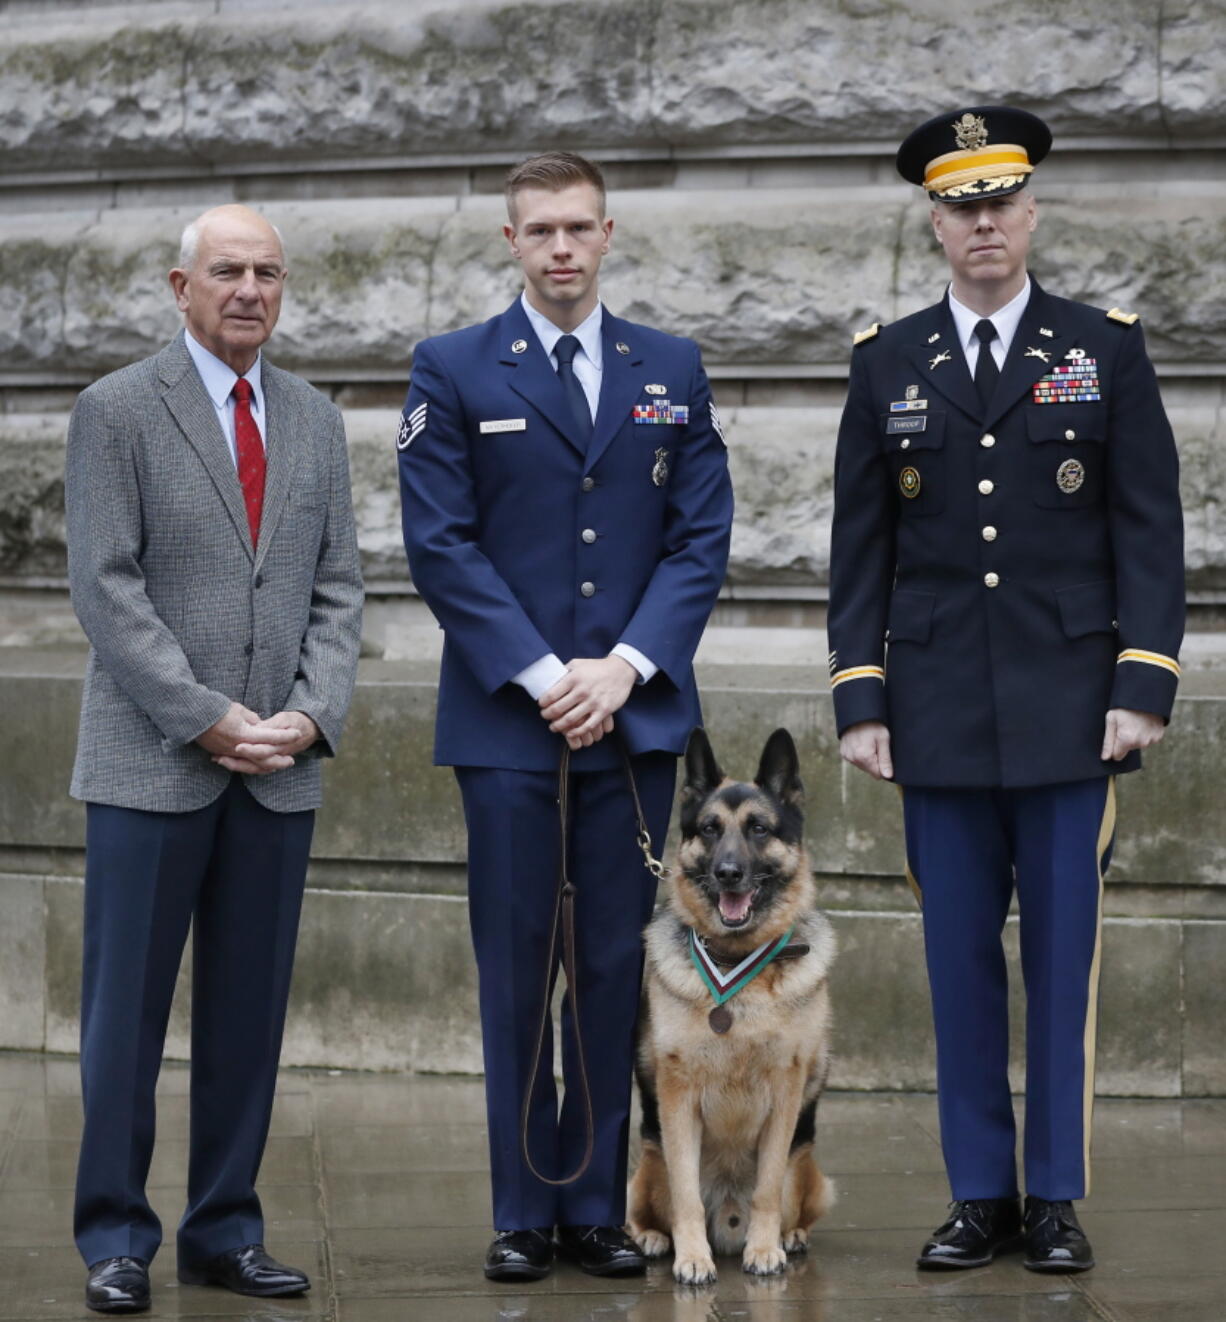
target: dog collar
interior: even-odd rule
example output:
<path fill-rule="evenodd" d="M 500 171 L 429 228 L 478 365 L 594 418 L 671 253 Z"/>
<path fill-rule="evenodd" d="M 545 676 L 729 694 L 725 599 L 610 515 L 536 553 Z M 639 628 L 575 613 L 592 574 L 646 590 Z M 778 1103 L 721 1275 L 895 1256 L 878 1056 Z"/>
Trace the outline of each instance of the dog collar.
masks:
<path fill-rule="evenodd" d="M 733 968 L 726 972 L 716 963 L 695 931 L 690 929 L 689 951 L 691 959 L 712 996 L 717 1006 L 721 1006 L 750 982 L 786 948 L 794 931 L 793 925 L 780 937 L 759 947 Z"/>

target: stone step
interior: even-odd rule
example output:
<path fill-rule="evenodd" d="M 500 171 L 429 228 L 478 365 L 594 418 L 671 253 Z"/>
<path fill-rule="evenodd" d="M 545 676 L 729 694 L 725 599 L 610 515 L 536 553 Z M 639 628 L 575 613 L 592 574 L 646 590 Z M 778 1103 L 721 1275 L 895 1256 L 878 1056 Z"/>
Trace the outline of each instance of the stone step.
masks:
<path fill-rule="evenodd" d="M 728 588 L 815 589 L 827 582 L 833 455 L 839 412 L 836 408 L 731 408 L 723 411 L 737 502 Z M 61 414 L 0 414 L 0 572 L 10 586 L 25 584 L 33 590 L 65 574 L 62 475 L 67 416 Z M 1226 528 L 1220 496 L 1226 488 L 1226 424 L 1216 388 L 1174 391 L 1168 408 L 1181 451 L 1189 587 L 1199 604 L 1226 601 Z M 345 413 L 364 573 L 371 589 L 405 589 L 408 583 L 401 532 L 394 441 L 399 416 L 396 410 L 356 409 Z M 379 650 L 399 656 L 396 641 L 377 635 L 370 619 L 366 635 Z M 4 642 L 9 612 L 0 609 L 0 642 Z M 31 641 L 28 632 L 8 639 L 9 643 Z M 414 624 L 414 618 L 402 618 L 395 627 Z M 68 636 L 76 637 L 75 626 L 68 620 Z"/>
<path fill-rule="evenodd" d="M 259 3 L 162 3 L 111 7 L 7 5 L 0 45 L 0 79 L 8 91 L 0 166 L 6 171 L 77 171 L 87 176 L 136 168 L 208 170 L 254 158 L 291 168 L 297 162 L 413 156 L 427 163 L 471 157 L 496 161 L 551 145 L 578 145 L 604 154 L 679 155 L 712 144 L 758 153 L 765 144 L 815 144 L 829 150 L 887 153 L 918 120 L 958 102 L 981 102 L 984 87 L 1048 116 L 1060 138 L 1195 149 L 1221 145 L 1222 70 L 1212 35 L 1220 7 L 1197 0 L 1121 0 L 1108 6 L 1045 9 L 1042 20 L 1008 0 L 966 0 L 953 24 L 926 6 L 873 7 L 775 3 L 766 22 L 759 6 L 699 0 L 578 0 L 562 24 L 552 3 L 486 1 L 293 5 Z"/>
<path fill-rule="evenodd" d="M 450 771 L 429 766 L 434 697 L 433 662 L 364 662 L 344 749 L 329 773 L 314 847 L 284 1060 L 295 1064 L 475 1071 L 481 1068 L 464 897 L 464 840 L 458 798 Z M 1220 806 L 1220 767 L 1226 748 L 1226 659 L 1220 637 L 1192 644 L 1201 662 L 1187 675 L 1166 742 L 1147 756 L 1147 771 L 1121 780 L 1119 841 L 1107 887 L 1098 1086 L 1105 1092 L 1160 1096 L 1226 1094 L 1226 1006 L 1219 973 L 1226 955 L 1226 838 Z M 807 790 L 809 843 L 823 901 L 838 927 L 842 952 L 833 984 L 838 1022 L 836 1085 L 857 1088 L 932 1087 L 932 1057 L 918 915 L 904 881 L 897 792 L 840 764 L 829 702 L 816 665 L 796 665 L 795 635 L 777 641 L 788 664 L 728 664 L 730 637 L 711 639 L 712 660 L 699 664 L 707 724 L 722 762 L 734 775 L 750 775 L 768 731 L 784 724 L 797 736 Z M 6 712 L 6 768 L 0 804 L 0 1002 L 11 1008 L 0 1022 L 0 1046 L 74 1050 L 79 976 L 83 810 L 67 796 L 83 659 L 79 653 L 0 648 L 0 708 Z M 186 1051 L 186 1005 L 179 997 L 171 1051 Z M 758 657 L 770 657 L 770 639 L 737 630 Z"/>

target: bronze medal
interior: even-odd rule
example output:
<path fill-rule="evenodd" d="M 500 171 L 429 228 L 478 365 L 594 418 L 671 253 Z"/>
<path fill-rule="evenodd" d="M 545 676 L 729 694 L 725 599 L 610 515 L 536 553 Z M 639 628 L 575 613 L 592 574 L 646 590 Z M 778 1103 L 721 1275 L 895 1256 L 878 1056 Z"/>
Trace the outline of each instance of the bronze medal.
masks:
<path fill-rule="evenodd" d="M 724 1005 L 720 1005 L 713 1008 L 710 1012 L 708 1018 L 712 1031 L 718 1035 L 726 1034 L 732 1026 L 733 1018 L 730 1010 Z"/>

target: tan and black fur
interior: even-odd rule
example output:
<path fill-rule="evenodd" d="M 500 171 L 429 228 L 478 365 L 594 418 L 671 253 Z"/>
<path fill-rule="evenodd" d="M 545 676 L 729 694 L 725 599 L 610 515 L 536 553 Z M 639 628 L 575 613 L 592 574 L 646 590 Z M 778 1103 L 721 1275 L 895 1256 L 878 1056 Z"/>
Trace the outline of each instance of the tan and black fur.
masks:
<path fill-rule="evenodd" d="M 696 729 L 689 741 L 680 807 L 681 843 L 668 904 L 659 911 L 646 931 L 646 985 L 640 1029 L 637 1075 L 643 1110 L 641 1158 L 629 1187 L 628 1229 L 646 1255 L 661 1256 L 674 1244 L 673 1276 L 681 1283 L 703 1284 L 717 1275 L 712 1253 L 741 1253 L 745 1271 L 767 1275 L 784 1270 L 788 1253 L 805 1251 L 810 1227 L 833 1204 L 833 1184 L 821 1173 L 814 1156 L 815 1112 L 828 1069 L 830 1020 L 827 975 L 834 952 L 832 928 L 818 909 L 803 837 L 803 792 L 794 742 L 784 729 L 769 736 L 754 784 L 729 781 L 720 770 L 704 732 Z M 795 924 L 791 944 L 809 946 L 799 958 L 778 958 L 727 1002 L 732 1027 L 717 1035 L 708 1019 L 715 1002 L 688 954 L 689 928 L 696 930 L 713 956 L 730 967 Z"/>

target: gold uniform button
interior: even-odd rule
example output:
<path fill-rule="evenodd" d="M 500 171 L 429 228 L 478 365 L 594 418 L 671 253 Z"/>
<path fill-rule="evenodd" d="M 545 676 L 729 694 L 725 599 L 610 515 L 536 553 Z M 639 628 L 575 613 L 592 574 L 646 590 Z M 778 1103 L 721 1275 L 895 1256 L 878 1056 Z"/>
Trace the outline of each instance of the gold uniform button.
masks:
<path fill-rule="evenodd" d="M 1076 432 L 1072 429 L 1066 429 L 1064 436 L 1066 441 L 1072 441 L 1076 439 Z"/>
<path fill-rule="evenodd" d="M 988 525 L 983 528 L 981 534 L 984 541 L 991 542 L 997 538 L 997 530 L 994 526 Z"/>
<path fill-rule="evenodd" d="M 593 530 L 589 528 L 582 531 L 581 536 L 583 542 L 589 544 L 594 543 L 597 539 L 597 533 Z"/>
<path fill-rule="evenodd" d="M 979 481 L 978 490 L 981 495 L 990 495 L 994 490 L 994 484 L 991 480 L 986 479 Z"/>
<path fill-rule="evenodd" d="M 910 448 L 910 438 L 904 438 L 900 441 L 900 448 L 905 450 Z"/>
<path fill-rule="evenodd" d="M 989 588 L 994 588 L 998 586 L 1000 581 L 999 575 L 994 572 L 988 572 L 984 577 L 984 583 Z"/>
<path fill-rule="evenodd" d="M 990 433 L 982 436 L 980 440 L 980 445 L 984 448 L 990 448 L 994 446 L 996 442 L 996 438 Z"/>
<path fill-rule="evenodd" d="M 582 595 L 586 598 L 593 597 L 596 591 L 596 586 L 591 581 L 586 581 L 581 584 L 580 590 Z"/>

